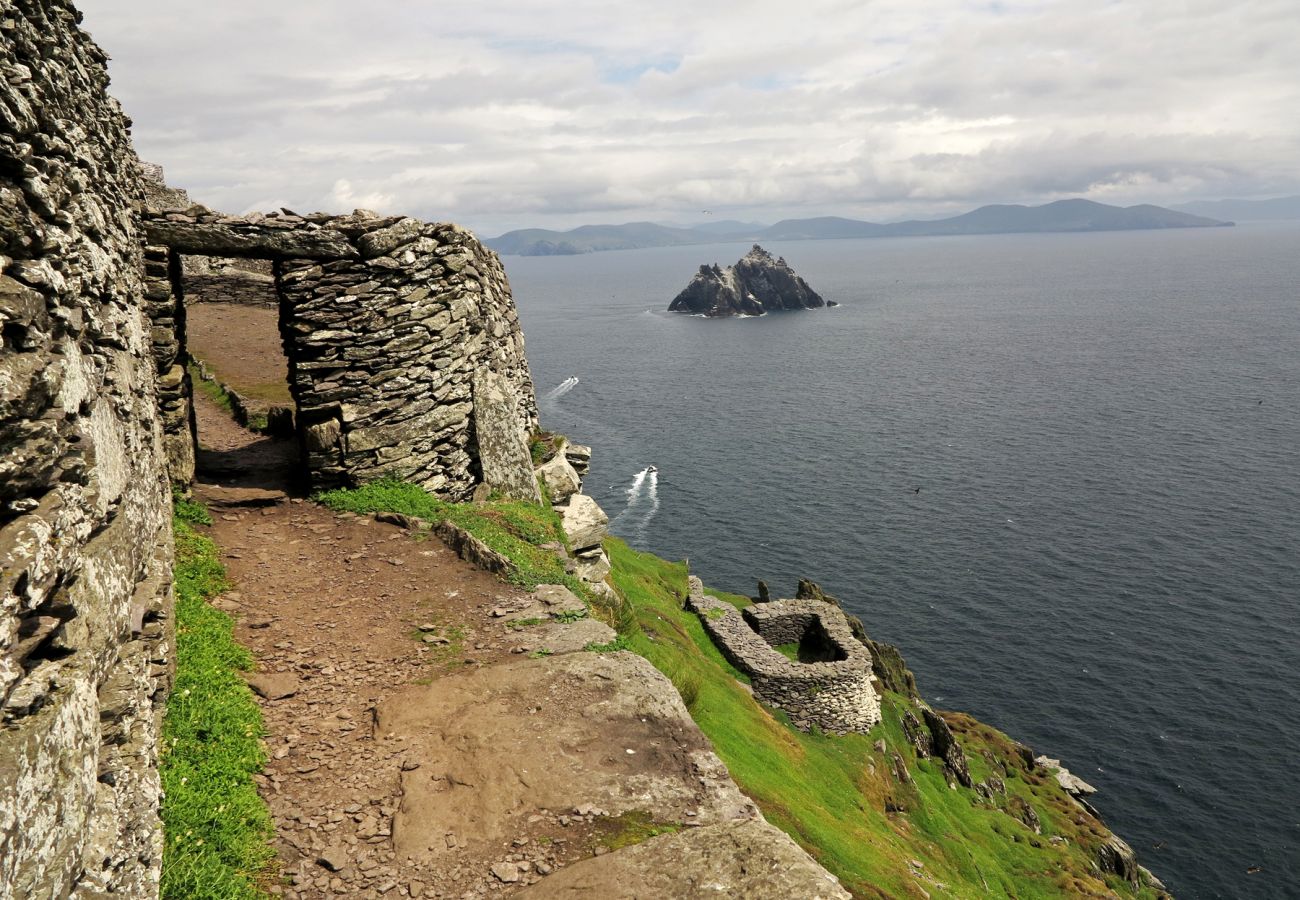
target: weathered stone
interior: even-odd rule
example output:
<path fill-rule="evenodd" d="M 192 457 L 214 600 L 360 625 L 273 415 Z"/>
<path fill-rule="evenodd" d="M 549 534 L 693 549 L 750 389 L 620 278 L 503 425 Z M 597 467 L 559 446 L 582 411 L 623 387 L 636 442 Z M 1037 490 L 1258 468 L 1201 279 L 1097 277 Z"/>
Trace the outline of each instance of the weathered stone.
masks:
<path fill-rule="evenodd" d="M 267 700 L 273 701 L 294 696 L 298 692 L 299 682 L 297 677 L 289 673 L 246 673 L 244 679 L 255 693 Z"/>
<path fill-rule="evenodd" d="M 554 654 L 559 654 L 582 651 L 591 645 L 606 645 L 617 639 L 617 632 L 609 626 L 597 620 L 587 617 L 570 623 L 552 622 L 538 628 L 536 632 L 529 631 L 527 641 Z"/>
<path fill-rule="evenodd" d="M 541 503 L 542 499 L 533 470 L 526 431 L 521 428 L 516 404 L 510 384 L 503 376 L 491 371 L 477 371 L 474 376 L 472 393 L 474 428 L 483 481 L 490 489 L 505 498 Z"/>
<path fill-rule="evenodd" d="M 966 787 L 973 787 L 973 780 L 964 753 L 948 725 L 940 715 L 927 707 L 923 707 L 922 711 L 925 723 L 932 737 L 934 756 L 943 760 L 945 767 L 959 783 Z"/>
<path fill-rule="evenodd" d="M 550 584 L 540 585 L 532 592 L 531 597 L 540 608 L 549 616 L 585 615 L 587 611 L 585 603 L 565 585 Z"/>
<path fill-rule="evenodd" d="M 169 685 L 172 648 L 170 507 L 158 373 L 172 368 L 171 346 L 155 346 L 146 302 L 142 236 L 134 209 L 142 200 L 141 182 L 125 119 L 106 91 L 105 55 L 77 25 L 81 15 L 65 0 L 31 3 L 0 2 L 0 261 L 0 597 L 0 895 L 18 897 L 157 896 L 162 848 L 157 763 L 161 706 Z"/>
<path fill-rule="evenodd" d="M 721 823 L 662 836 L 570 865 L 516 895 L 527 900 L 586 897 L 607 900 L 633 900 L 637 898 L 680 898 L 710 896 L 770 900 L 847 900 L 851 895 L 787 835 L 759 818 L 745 821 Z"/>
<path fill-rule="evenodd" d="M 574 572 L 583 580 L 590 583 L 601 582 L 611 573 L 612 567 L 608 556 L 602 548 L 596 554 L 581 554 L 575 560 Z"/>
<path fill-rule="evenodd" d="M 536 476 L 545 484 L 552 503 L 561 504 L 580 491 L 582 486 L 581 478 L 563 453 L 559 453 L 535 469 Z"/>
<path fill-rule="evenodd" d="M 569 498 L 569 502 L 560 509 L 562 517 L 562 526 L 572 548 L 576 551 L 599 545 L 607 535 L 608 517 L 594 499 L 585 494 L 575 494 Z"/>
<path fill-rule="evenodd" d="M 816 600 L 778 600 L 741 610 L 704 593 L 700 579 L 690 576 L 687 608 L 696 613 L 725 656 L 750 677 L 755 698 L 786 711 L 797 727 L 808 731 L 813 725 L 833 733 L 868 732 L 881 718 L 879 695 L 873 683 L 870 654 L 853 635 L 841 609 Z M 792 661 L 774 648 L 796 644 L 800 661 Z"/>
<path fill-rule="evenodd" d="M 341 232 L 330 229 L 296 229 L 274 228 L 245 221 L 237 221 L 231 224 L 207 223 L 175 217 L 150 216 L 145 219 L 145 229 L 149 242 L 167 246 L 179 253 L 227 257 L 249 256 L 278 259 L 287 258 L 321 260 L 357 258 L 358 250 Z"/>

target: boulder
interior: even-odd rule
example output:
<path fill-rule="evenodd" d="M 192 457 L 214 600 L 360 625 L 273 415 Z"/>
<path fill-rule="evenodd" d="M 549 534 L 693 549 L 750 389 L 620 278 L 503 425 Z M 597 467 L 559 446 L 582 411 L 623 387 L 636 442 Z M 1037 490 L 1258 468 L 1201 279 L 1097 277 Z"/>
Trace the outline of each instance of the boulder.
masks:
<path fill-rule="evenodd" d="M 586 582 L 601 582 L 610 574 L 612 567 L 608 556 L 602 548 L 598 552 L 582 554 L 575 560 L 575 573 Z"/>
<path fill-rule="evenodd" d="M 552 503 L 559 504 L 580 491 L 582 486 L 580 477 L 564 454 L 558 454 L 535 469 L 536 476 L 546 485 Z"/>
<path fill-rule="evenodd" d="M 568 504 L 561 509 L 562 517 L 562 526 L 572 548 L 575 552 L 599 545 L 607 535 L 608 517 L 594 499 L 587 495 L 576 494 L 569 498 Z"/>

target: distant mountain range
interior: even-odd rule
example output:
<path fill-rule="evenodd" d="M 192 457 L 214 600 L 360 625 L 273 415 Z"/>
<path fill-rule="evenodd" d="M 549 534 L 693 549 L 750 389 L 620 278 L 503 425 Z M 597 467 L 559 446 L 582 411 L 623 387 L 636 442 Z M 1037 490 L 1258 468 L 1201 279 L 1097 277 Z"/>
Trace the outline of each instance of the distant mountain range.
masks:
<path fill-rule="evenodd" d="M 1229 199 L 1214 201 L 1199 201 L 1178 205 L 1174 209 L 1196 215 L 1241 221 L 1264 220 L 1281 220 L 1300 219 L 1300 195 L 1261 200 L 1251 200 Z"/>
<path fill-rule="evenodd" d="M 501 254 L 528 255 L 568 255 L 601 251 L 736 241 L 793 240 L 909 236 L 967 235 L 1028 232 L 1074 232 L 1226 226 L 1233 222 L 1145 204 L 1124 208 L 1074 198 L 1034 207 L 1018 205 L 988 205 L 957 217 L 928 221 L 914 220 L 885 224 L 835 217 L 784 220 L 767 227 L 754 223 L 718 221 L 688 228 L 641 222 L 618 225 L 583 226 L 564 232 L 541 229 L 515 230 L 485 242 Z"/>

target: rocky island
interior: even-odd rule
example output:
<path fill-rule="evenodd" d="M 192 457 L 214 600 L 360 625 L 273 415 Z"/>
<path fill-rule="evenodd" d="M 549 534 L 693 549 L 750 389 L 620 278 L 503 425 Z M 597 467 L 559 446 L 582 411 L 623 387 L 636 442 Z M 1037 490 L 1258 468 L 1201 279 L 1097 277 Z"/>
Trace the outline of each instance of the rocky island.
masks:
<path fill-rule="evenodd" d="M 836 306 L 835 301 L 827 302 L 793 271 L 783 258 L 775 258 L 756 243 L 751 250 L 733 266 L 722 269 L 716 263 L 712 266 L 703 265 L 688 285 L 670 304 L 669 311 L 716 317 L 739 316 L 759 316 L 771 311 L 782 311 Z"/>

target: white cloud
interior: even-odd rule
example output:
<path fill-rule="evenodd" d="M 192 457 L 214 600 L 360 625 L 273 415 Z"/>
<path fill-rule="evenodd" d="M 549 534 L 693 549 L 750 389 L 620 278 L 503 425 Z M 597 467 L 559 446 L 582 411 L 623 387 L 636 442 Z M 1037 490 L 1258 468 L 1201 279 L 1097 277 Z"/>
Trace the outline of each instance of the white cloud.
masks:
<path fill-rule="evenodd" d="M 503 0 L 453 8 L 431 2 L 266 0 L 82 0 L 87 28 L 112 55 L 113 89 L 134 119 L 137 147 L 198 199 L 229 211 L 273 201 L 301 210 L 359 205 L 463 222 L 487 234 L 522 225 L 567 226 L 591 221 L 690 220 L 706 207 L 716 215 L 771 220 L 790 215 L 838 214 L 880 219 L 958 211 L 983 202 L 1039 202 L 1077 194 L 1120 204 L 1300 190 L 1300 21 L 1293 0 L 1139 0 L 1111 3 L 815 0 L 801 2 L 611 4 L 604 0 Z"/>

